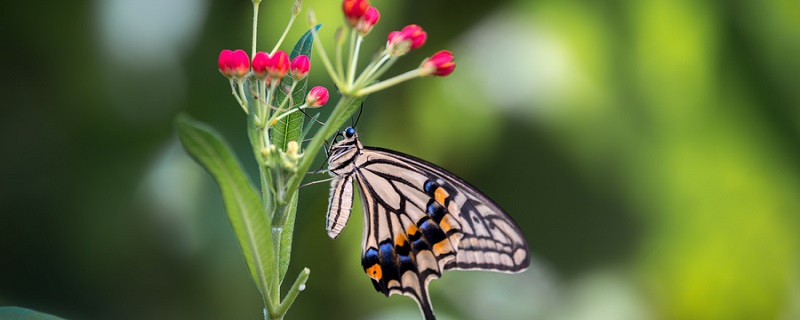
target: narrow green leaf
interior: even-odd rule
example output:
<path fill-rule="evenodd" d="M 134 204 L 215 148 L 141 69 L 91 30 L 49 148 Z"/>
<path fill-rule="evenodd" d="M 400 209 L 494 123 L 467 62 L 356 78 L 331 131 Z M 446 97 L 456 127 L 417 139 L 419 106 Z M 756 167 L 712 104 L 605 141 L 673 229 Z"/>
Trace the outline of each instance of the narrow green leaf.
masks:
<path fill-rule="evenodd" d="M 196 121 L 185 115 L 179 115 L 176 119 L 176 125 L 179 137 L 187 152 L 213 176 L 221 191 L 228 217 L 236 235 L 252 277 L 261 291 L 265 293 L 272 267 L 270 260 L 272 256 L 271 232 L 270 221 L 264 216 L 263 207 L 259 195 L 251 182 L 244 173 L 239 162 L 226 143 L 216 131 L 206 125 Z"/>
<path fill-rule="evenodd" d="M 292 240 L 294 226 L 297 207 L 298 196 L 298 192 L 295 192 L 287 206 L 287 221 L 281 234 L 279 258 L 279 277 L 280 281 L 283 281 L 288 268 L 291 256 Z"/>
<path fill-rule="evenodd" d="M 62 318 L 58 317 L 48 314 L 24 308 L 20 307 L 0 307 L 0 319 L 7 320 L 62 320 Z"/>
<path fill-rule="evenodd" d="M 318 112 L 317 114 L 313 115 L 311 119 L 310 120 L 310 125 L 305 128 L 304 129 L 299 139 L 304 140 L 308 135 L 308 134 L 313 127 L 315 123 L 318 119 L 320 115 Z"/>

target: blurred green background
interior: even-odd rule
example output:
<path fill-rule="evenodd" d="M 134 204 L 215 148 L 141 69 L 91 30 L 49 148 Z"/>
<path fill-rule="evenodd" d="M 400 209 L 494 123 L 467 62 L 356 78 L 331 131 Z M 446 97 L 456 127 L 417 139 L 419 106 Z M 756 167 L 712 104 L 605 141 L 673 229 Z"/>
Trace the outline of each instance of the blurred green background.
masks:
<path fill-rule="evenodd" d="M 433 303 L 441 319 L 800 319 L 800 38 L 800 3 L 792 0 L 738 1 L 645 0 L 641 1 L 374 1 L 383 18 L 365 44 L 365 57 L 382 44 L 388 32 L 414 22 L 428 30 L 429 42 L 394 66 L 394 74 L 416 67 L 423 58 L 443 48 L 454 51 L 459 66 L 451 77 L 419 79 L 369 97 L 358 127 L 364 144 L 400 150 L 430 160 L 462 176 L 496 200 L 519 222 L 529 241 L 533 256 L 532 268 L 520 275 L 452 271 L 431 285 Z M 249 48 L 251 4 L 246 0 L 98 0 L 94 1 L 16 1 L 0 10 L 0 55 L 3 66 L 0 129 L 0 305 L 18 305 L 76 319 L 260 319 L 262 307 L 225 216 L 218 191 L 208 174 L 185 155 L 175 135 L 171 119 L 182 111 L 219 128 L 254 174 L 241 111 L 214 63 L 221 49 Z M 330 241 L 324 229 L 328 184 L 319 184 L 302 189 L 289 280 L 304 266 L 313 270 L 307 287 L 288 314 L 289 319 L 399 319 L 419 317 L 415 304 L 405 296 L 387 299 L 375 292 L 360 266 L 361 215 L 356 213 L 340 239 Z M 259 37 L 262 51 L 270 49 L 287 23 L 291 0 L 264 0 Z M 341 22 L 339 1 L 305 0 L 304 9 L 315 8 L 326 41 Z M 314 59 L 310 83 L 332 87 L 318 59 Z M 306 27 L 303 14 L 288 38 L 296 40 Z"/>

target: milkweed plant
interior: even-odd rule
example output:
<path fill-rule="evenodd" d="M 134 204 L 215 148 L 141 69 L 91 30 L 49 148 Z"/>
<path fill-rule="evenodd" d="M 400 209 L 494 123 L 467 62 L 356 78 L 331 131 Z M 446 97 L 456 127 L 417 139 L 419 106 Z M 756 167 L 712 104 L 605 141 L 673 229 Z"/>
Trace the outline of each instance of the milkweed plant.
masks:
<path fill-rule="evenodd" d="M 258 15 L 261 0 L 253 0 L 252 44 L 249 53 L 242 49 L 221 51 L 218 60 L 219 71 L 228 81 L 232 96 L 246 117 L 246 127 L 254 158 L 258 164 L 260 188 L 256 187 L 245 174 L 238 160 L 222 137 L 212 128 L 185 115 L 177 116 L 176 123 L 179 138 L 188 153 L 213 176 L 220 188 L 227 213 L 252 278 L 262 296 L 265 319 L 282 319 L 300 292 L 304 290 L 310 271 L 307 267 L 301 271 L 284 297 L 280 296 L 290 259 L 299 188 L 317 153 L 322 149 L 326 138 L 332 136 L 357 109 L 367 95 L 414 78 L 429 76 L 448 76 L 456 67 L 452 53 L 444 49 L 424 59 L 417 68 L 397 75 L 384 77 L 398 59 L 423 46 L 428 36 L 421 26 L 412 24 L 385 36 L 385 44 L 365 67 L 359 68 L 360 48 L 380 19 L 380 12 L 366 0 L 346 0 L 342 2 L 344 25 L 335 29 L 333 55 L 329 55 L 319 40 L 321 28 L 312 9 L 307 12 L 309 29 L 294 45 L 290 52 L 282 50 L 287 33 L 302 10 L 301 0 L 296 0 L 290 10 L 291 18 L 277 43 L 267 47 L 257 43 Z M 319 114 L 312 115 L 313 110 L 328 105 L 330 90 L 320 86 L 309 88 L 308 79 L 312 57 L 319 58 L 340 95 L 327 119 L 319 119 Z"/>

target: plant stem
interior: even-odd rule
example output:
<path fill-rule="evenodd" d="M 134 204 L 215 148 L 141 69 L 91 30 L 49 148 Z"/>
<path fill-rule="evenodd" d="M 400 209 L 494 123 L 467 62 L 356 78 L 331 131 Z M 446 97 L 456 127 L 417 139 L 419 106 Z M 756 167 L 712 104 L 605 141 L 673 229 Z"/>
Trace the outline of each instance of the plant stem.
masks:
<path fill-rule="evenodd" d="M 352 87 L 354 80 L 354 68 L 353 66 L 354 62 L 357 58 L 355 57 L 356 53 L 356 31 L 353 27 L 349 37 L 350 43 L 348 55 L 348 70 L 346 75 L 347 79 L 348 90 Z"/>
<path fill-rule="evenodd" d="M 331 63 L 319 38 L 316 26 L 312 26 L 311 29 L 314 40 L 315 45 L 314 46 L 319 52 L 320 58 L 322 61 L 324 66 L 334 82 L 340 89 L 343 85 L 341 82 L 344 80 L 338 77 L 332 64 Z M 309 14 L 313 16 L 313 11 Z"/>
<path fill-rule="evenodd" d="M 321 148 L 325 139 L 333 134 L 347 119 L 351 115 L 357 110 L 358 105 L 363 99 L 363 97 L 357 97 L 348 95 L 344 95 L 338 102 L 325 124 L 319 129 L 305 149 L 303 157 L 298 165 L 297 174 L 291 179 L 287 185 L 287 193 L 284 202 L 289 202 L 288 198 L 299 186 L 301 182 L 312 163 L 317 153 Z"/>
<path fill-rule="evenodd" d="M 257 36 L 257 32 L 258 18 L 259 7 L 261 0 L 254 0 L 253 3 L 254 11 L 253 15 L 252 34 L 252 44 L 251 57 L 254 57 L 256 53 Z"/>
<path fill-rule="evenodd" d="M 391 56 L 385 53 L 377 60 L 373 60 L 364 70 L 359 76 L 356 80 L 354 87 L 360 87 L 377 77 L 379 77 L 386 69 L 382 67 Z M 381 73 L 377 73 L 380 69 Z M 389 66 L 390 65 L 394 62 L 390 62 Z"/>
<path fill-rule="evenodd" d="M 353 87 L 356 69 L 358 61 L 359 54 L 360 48 L 363 38 L 361 35 L 357 35 L 355 45 L 353 49 L 354 50 L 352 62 L 351 60 L 350 65 L 349 77 L 349 82 Z M 353 32 L 352 36 L 358 33 Z"/>
<path fill-rule="evenodd" d="M 304 268 L 300 273 L 289 291 L 281 304 L 277 308 L 276 312 L 279 314 L 285 314 L 291 306 L 296 298 L 300 291 L 304 290 L 305 284 L 309 276 L 310 272 L 309 268 Z"/>
<path fill-rule="evenodd" d="M 356 94 L 359 96 L 363 96 L 395 85 L 401 82 L 409 80 L 420 76 L 418 69 L 415 69 L 389 79 L 385 80 L 373 85 L 360 90 Z"/>
<path fill-rule="evenodd" d="M 236 91 L 235 84 L 233 79 L 231 79 L 229 80 L 232 92 L 232 94 L 235 98 L 243 110 L 244 110 L 245 114 L 248 114 L 249 110 L 248 112 L 247 107 L 239 96 Z"/>
<path fill-rule="evenodd" d="M 284 40 L 288 33 L 297 15 L 293 14 L 292 15 L 283 33 L 270 53 L 270 55 L 274 54 L 278 49 Z"/>

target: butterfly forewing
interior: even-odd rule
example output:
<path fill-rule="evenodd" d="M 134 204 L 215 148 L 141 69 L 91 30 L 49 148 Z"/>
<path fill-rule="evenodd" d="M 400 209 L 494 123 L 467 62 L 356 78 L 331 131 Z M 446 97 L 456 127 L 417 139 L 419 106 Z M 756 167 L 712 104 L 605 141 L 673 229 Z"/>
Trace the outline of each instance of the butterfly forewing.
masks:
<path fill-rule="evenodd" d="M 377 148 L 366 148 L 364 154 L 376 154 L 387 157 L 392 157 L 428 177 L 434 184 L 435 188 L 441 188 L 448 196 L 448 212 L 456 216 L 460 231 L 463 236 L 459 243 L 455 269 L 472 270 L 488 270 L 506 272 L 519 272 L 527 268 L 529 264 L 529 257 L 527 243 L 521 231 L 514 221 L 494 202 L 475 188 L 456 176 L 439 167 L 417 158 L 389 150 Z M 424 192 L 424 184 L 418 188 L 417 193 Z M 432 198 L 426 194 L 428 200 Z"/>
<path fill-rule="evenodd" d="M 454 269 L 517 272 L 525 270 L 529 263 L 527 244 L 517 225 L 499 206 L 472 186 L 445 170 L 420 159 L 390 150 L 363 147 L 354 131 L 349 131 L 353 134 L 332 146 L 329 170 L 335 177 L 330 196 L 327 227 L 330 237 L 337 236 L 346 223 L 352 204 L 352 187 L 346 187 L 354 180 L 358 185 L 364 211 L 364 230 L 362 246 L 362 265 L 378 291 L 388 295 L 399 293 L 414 298 L 426 319 L 434 319 L 427 288 L 431 280 L 441 277 L 443 271 Z"/>

